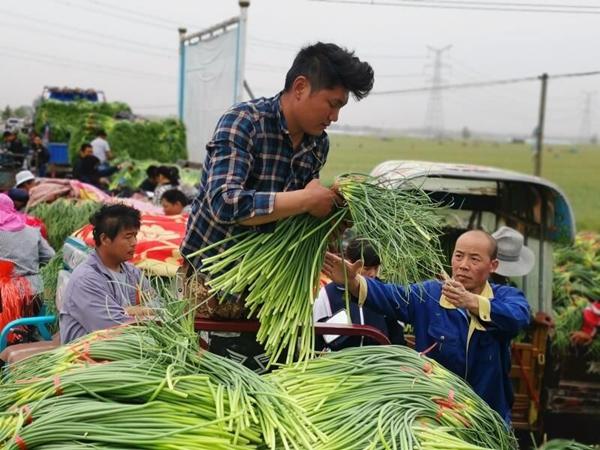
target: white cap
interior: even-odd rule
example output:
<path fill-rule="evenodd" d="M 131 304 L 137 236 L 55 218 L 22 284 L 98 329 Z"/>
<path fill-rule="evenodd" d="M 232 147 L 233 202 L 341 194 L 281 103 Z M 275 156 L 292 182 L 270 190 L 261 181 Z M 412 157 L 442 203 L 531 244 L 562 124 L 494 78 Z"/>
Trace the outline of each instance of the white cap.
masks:
<path fill-rule="evenodd" d="M 35 177 L 31 171 L 27 170 L 22 170 L 16 174 L 15 181 L 16 179 L 15 187 L 18 187 L 17 188 L 22 184 L 28 181 L 36 179 L 35 178 Z"/>

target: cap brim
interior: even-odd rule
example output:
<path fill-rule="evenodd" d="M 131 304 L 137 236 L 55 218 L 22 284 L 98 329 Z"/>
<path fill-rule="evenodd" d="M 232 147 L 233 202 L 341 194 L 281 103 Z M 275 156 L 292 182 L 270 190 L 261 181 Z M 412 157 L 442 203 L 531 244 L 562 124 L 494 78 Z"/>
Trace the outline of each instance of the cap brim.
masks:
<path fill-rule="evenodd" d="M 532 250 L 527 247 L 523 246 L 521 250 L 519 260 L 515 261 L 505 261 L 499 260 L 498 268 L 496 269 L 495 273 L 503 276 L 510 277 L 524 276 L 531 272 L 535 264 L 535 256 Z"/>

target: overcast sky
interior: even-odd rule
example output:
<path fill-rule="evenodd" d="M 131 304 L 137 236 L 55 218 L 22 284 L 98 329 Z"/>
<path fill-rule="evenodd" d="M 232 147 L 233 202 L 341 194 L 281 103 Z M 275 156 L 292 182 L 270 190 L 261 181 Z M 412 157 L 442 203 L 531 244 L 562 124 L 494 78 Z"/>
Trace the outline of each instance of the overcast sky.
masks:
<path fill-rule="evenodd" d="M 444 55 L 443 79 L 451 84 L 532 76 L 546 72 L 552 75 L 600 70 L 600 2 L 575 0 L 526 0 L 528 4 L 559 4 L 569 6 L 597 3 L 588 14 L 535 13 L 441 9 L 363 4 L 346 4 L 301 0 L 252 0 L 249 10 L 247 65 L 246 78 L 256 95 L 269 96 L 281 89 L 286 71 L 298 49 L 304 44 L 320 40 L 334 42 L 354 50 L 360 58 L 369 61 L 375 69 L 376 79 L 374 92 L 428 86 L 432 75 L 432 58 L 426 46 L 440 47 L 453 45 Z M 141 114 L 175 114 L 177 99 L 178 41 L 177 26 L 186 26 L 189 31 L 200 30 L 239 13 L 238 0 L 1 0 L 0 8 L 0 106 L 30 104 L 46 85 L 90 87 L 104 90 L 109 100 L 123 100 Z M 482 131 L 530 133 L 536 123 L 540 89 L 538 81 L 495 87 L 446 91 L 442 94 L 444 126 L 449 129 L 469 128 Z M 578 136 L 581 132 L 587 93 L 593 92 L 591 103 L 591 132 L 600 133 L 600 76 L 552 80 L 549 85 L 547 134 Z M 401 128 L 420 128 L 424 126 L 429 93 L 373 95 L 359 103 L 350 103 L 341 113 L 339 124 Z M 406 4 L 406 0 L 381 0 L 390 3 Z M 500 2 L 491 0 L 476 0 L 478 4 Z"/>

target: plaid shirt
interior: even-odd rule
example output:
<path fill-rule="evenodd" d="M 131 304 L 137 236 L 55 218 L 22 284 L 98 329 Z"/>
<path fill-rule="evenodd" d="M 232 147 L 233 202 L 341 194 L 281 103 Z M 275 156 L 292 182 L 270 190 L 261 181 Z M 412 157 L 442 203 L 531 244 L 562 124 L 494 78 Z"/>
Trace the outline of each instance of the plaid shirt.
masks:
<path fill-rule="evenodd" d="M 188 220 L 186 234 L 181 247 L 181 253 L 195 269 L 201 269 L 201 259 L 221 252 L 234 244 L 234 240 L 194 258 L 186 258 L 189 254 L 221 240 L 250 229 L 238 223 L 252 217 L 270 214 L 274 209 L 275 193 L 303 189 L 312 179 L 317 178 L 328 154 L 329 142 L 326 133 L 316 137 L 306 135 L 298 149 L 294 150 L 278 95 L 271 98 L 261 98 L 236 105 L 222 116 L 218 123 L 212 139 L 207 146 L 207 152 L 198 197 L 193 201 L 191 214 Z M 258 232 L 271 232 L 274 228 L 274 223 L 253 227 Z"/>

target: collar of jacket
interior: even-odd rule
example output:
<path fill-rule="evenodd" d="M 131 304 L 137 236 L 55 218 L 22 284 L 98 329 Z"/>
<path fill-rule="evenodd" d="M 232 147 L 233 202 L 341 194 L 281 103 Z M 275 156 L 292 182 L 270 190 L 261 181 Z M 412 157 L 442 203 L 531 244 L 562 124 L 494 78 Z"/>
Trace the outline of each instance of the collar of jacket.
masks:
<path fill-rule="evenodd" d="M 481 323 L 478 317 L 467 310 L 467 312 L 469 319 L 469 327 L 467 339 L 467 348 L 473 334 L 475 330 L 486 331 L 486 329 Z M 490 301 L 493 300 L 494 295 L 490 283 L 487 281 L 481 293 L 479 296 L 489 300 Z M 456 309 L 456 307 L 448 300 L 444 294 L 441 294 L 440 301 L 439 300 L 440 306 L 446 309 Z M 489 306 L 489 302 L 485 302 L 488 304 Z"/>

